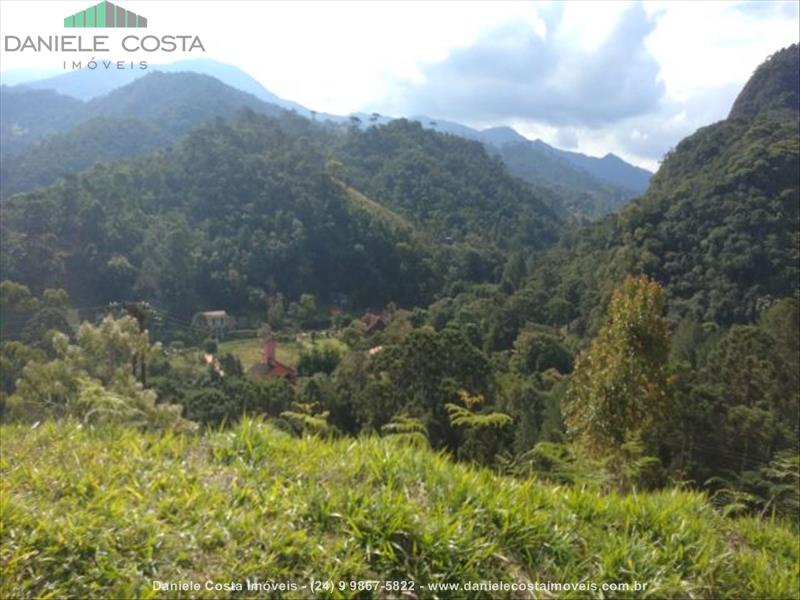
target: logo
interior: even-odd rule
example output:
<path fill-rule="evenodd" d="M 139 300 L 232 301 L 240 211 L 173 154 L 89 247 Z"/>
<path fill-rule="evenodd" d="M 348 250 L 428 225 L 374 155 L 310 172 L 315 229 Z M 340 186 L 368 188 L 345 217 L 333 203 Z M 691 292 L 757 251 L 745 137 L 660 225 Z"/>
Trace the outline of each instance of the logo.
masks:
<path fill-rule="evenodd" d="M 63 19 L 64 28 L 96 29 L 100 28 L 108 30 L 101 32 L 63 32 L 57 35 L 3 35 L 3 50 L 8 53 L 35 53 L 84 54 L 68 61 L 66 55 L 62 60 L 63 70 L 76 70 L 80 69 L 101 70 L 148 69 L 148 61 L 139 59 L 143 53 L 163 52 L 167 53 L 178 52 L 186 53 L 206 51 L 199 36 L 180 32 L 156 35 L 145 32 L 113 31 L 133 28 L 140 29 L 148 27 L 148 19 L 108 1 L 103 1 Z M 114 51 L 118 56 L 109 56 Z"/>
<path fill-rule="evenodd" d="M 107 1 L 103 1 L 96 5 L 64 18 L 64 28 L 147 28 L 147 19 L 112 3 Z"/>

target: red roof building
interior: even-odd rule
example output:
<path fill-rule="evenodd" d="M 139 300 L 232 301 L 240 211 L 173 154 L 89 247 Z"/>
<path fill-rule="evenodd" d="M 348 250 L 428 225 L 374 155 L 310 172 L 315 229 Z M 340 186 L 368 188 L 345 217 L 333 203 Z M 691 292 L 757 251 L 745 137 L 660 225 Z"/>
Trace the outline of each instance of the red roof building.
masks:
<path fill-rule="evenodd" d="M 262 361 L 249 369 L 248 374 L 255 377 L 284 378 L 288 380 L 292 383 L 296 383 L 297 379 L 297 375 L 295 370 L 277 360 L 276 355 L 277 342 L 272 338 L 266 341 L 262 350 Z"/>

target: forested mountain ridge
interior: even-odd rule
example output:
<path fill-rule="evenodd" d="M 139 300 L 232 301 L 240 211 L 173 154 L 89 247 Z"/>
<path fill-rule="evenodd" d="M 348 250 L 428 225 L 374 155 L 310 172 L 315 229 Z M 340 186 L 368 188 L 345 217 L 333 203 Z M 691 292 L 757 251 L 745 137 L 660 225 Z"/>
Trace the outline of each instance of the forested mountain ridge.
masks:
<path fill-rule="evenodd" d="M 0 151 L 4 157 L 21 152 L 30 147 L 38 140 L 50 134 L 62 131 L 71 126 L 70 119 L 74 117 L 83 105 L 80 100 L 49 90 L 23 90 L 2 85 L 0 89 Z"/>
<path fill-rule="evenodd" d="M 665 159 L 646 196 L 620 215 L 625 244 L 638 250 L 640 268 L 666 285 L 672 305 L 680 313 L 693 313 L 700 318 L 725 323 L 753 321 L 762 307 L 773 299 L 797 294 L 800 259 L 800 147 L 800 96 L 797 91 L 799 46 L 795 45 L 778 52 L 760 66 L 737 99 L 729 119 L 702 129 L 683 141 Z M 764 103 L 748 113 L 750 118 L 739 118 L 747 106 L 757 106 L 748 99 L 756 81 L 758 89 L 772 88 L 774 103 Z"/>
<path fill-rule="evenodd" d="M 105 95 L 83 103 L 63 95 L 54 99 L 49 91 L 3 88 L 3 102 L 7 96 L 16 99 L 3 115 L 3 148 L 9 147 L 3 158 L 0 191 L 2 197 L 51 183 L 64 174 L 77 172 L 98 162 L 140 155 L 176 142 L 182 135 L 216 117 L 228 117 L 245 108 L 274 117 L 284 114 L 285 110 L 224 84 L 212 77 L 195 73 L 169 73 L 153 72 Z M 30 114 L 25 107 L 33 99 L 48 100 L 54 107 Z M 43 118 L 47 121 L 53 114 L 53 124 L 44 131 L 38 123 Z M 31 135 L 19 134 L 30 129 Z"/>
<path fill-rule="evenodd" d="M 203 93 L 231 99 L 225 111 L 216 106 L 213 116 L 226 116 L 243 106 L 275 116 L 271 109 L 280 107 L 328 126 L 342 125 L 348 122 L 348 117 L 319 113 L 278 97 L 236 66 L 200 59 L 153 66 L 153 71 L 146 74 L 136 71 L 110 74 L 83 70 L 64 74 L 51 78 L 2 88 L 10 95 L 35 100 L 47 89 L 66 95 L 69 119 L 60 119 L 50 128 L 39 131 L 36 124 L 22 124 L 34 134 L 30 139 L 20 135 L 20 126 L 15 127 L 18 137 L 14 139 L 4 133 L 4 155 L 14 154 L 31 147 L 33 142 L 43 138 L 44 146 L 17 158 L 6 168 L 3 179 L 3 194 L 7 195 L 50 183 L 63 173 L 76 171 L 102 160 L 113 160 L 120 157 L 120 138 L 112 127 L 103 132 L 96 122 L 91 135 L 100 137 L 98 141 L 89 140 L 82 126 L 86 119 L 100 115 L 123 118 L 138 118 L 153 121 L 152 107 L 139 114 L 139 107 L 157 104 L 153 99 L 161 96 L 161 87 L 167 87 L 165 94 L 174 113 L 183 111 L 195 126 L 209 116 L 203 101 L 198 115 L 191 113 Z M 416 115 L 423 127 L 480 141 L 493 153 L 499 154 L 512 174 L 539 188 L 541 195 L 549 197 L 553 208 L 566 216 L 595 218 L 617 209 L 645 190 L 651 174 L 612 155 L 599 158 L 557 149 L 539 140 L 530 141 L 508 126 L 494 127 L 480 131 L 457 123 Z M 182 89 L 187 92 L 182 98 L 171 89 L 176 81 L 173 75 L 185 76 L 190 72 L 198 77 L 212 77 L 243 94 L 238 105 L 232 89 L 216 88 L 182 79 Z M 389 123 L 392 119 L 384 115 L 357 113 L 362 128 Z M 176 137 L 175 124 L 166 121 L 159 128 L 172 137 Z M 9 110 L 3 121 L 14 122 L 21 120 L 17 110 Z M 88 101 L 82 110 L 75 110 L 74 97 Z M 53 133 L 63 134 L 51 145 L 45 135 Z M 69 162 L 62 162 L 64 146 L 71 150 Z M 48 163 L 63 165 L 54 174 L 47 169 Z M 273 108 L 260 107 L 252 101 L 257 98 Z M 147 123 L 142 123 L 143 136 L 147 134 Z M 178 128 L 177 133 L 186 133 L 186 126 Z"/>
<path fill-rule="evenodd" d="M 38 288 L 61 286 L 82 303 L 97 303 L 134 297 L 145 298 L 183 314 L 192 314 L 199 306 L 221 305 L 233 310 L 251 310 L 263 305 L 265 297 L 280 293 L 294 300 L 306 291 L 327 302 L 343 297 L 356 306 L 380 305 L 392 301 L 405 305 L 425 305 L 446 281 L 484 281 L 496 279 L 505 261 L 504 247 L 542 248 L 556 241 L 562 225 L 557 217 L 521 182 L 513 178 L 475 142 L 423 130 L 419 125 L 401 121 L 370 130 L 326 131 L 307 120 L 287 114 L 277 121 L 247 111 L 229 122 L 221 120 L 193 132 L 175 146 L 138 160 L 99 166 L 38 191 L 12 197 L 3 208 L 2 264 L 4 276 Z M 355 198 L 342 182 L 367 195 Z M 398 226 L 398 216 L 411 226 Z M 384 205 L 383 215 L 373 208 Z"/>
<path fill-rule="evenodd" d="M 796 72 L 798 48 L 796 44 L 777 53 L 752 76 L 775 91 L 775 98 L 783 98 L 778 105 L 766 104 L 742 119 L 738 108 L 729 118 L 701 129 L 682 141 L 664 160 L 647 193 L 621 211 L 594 225 L 570 232 L 560 248 L 552 250 L 549 259 L 539 260 L 523 293 L 537 297 L 549 290 L 550 310 L 537 309 L 533 320 L 573 325 L 579 332 L 593 327 L 603 310 L 611 290 L 628 273 L 645 273 L 665 285 L 670 313 L 676 319 L 686 315 L 723 324 L 752 322 L 763 308 L 777 298 L 797 295 L 800 191 L 799 109 L 792 74 Z M 752 105 L 747 98 L 753 88 L 749 83 L 735 106 Z"/>
<path fill-rule="evenodd" d="M 538 140 L 534 141 L 526 141 L 509 142 L 499 146 L 490 147 L 490 151 L 495 152 L 502 160 L 512 174 L 535 186 L 551 190 L 557 198 L 556 207 L 561 207 L 566 214 L 578 217 L 597 218 L 619 209 L 640 193 L 630 188 L 625 188 L 605 181 L 594 175 L 582 167 L 576 167 L 553 148 Z"/>
<path fill-rule="evenodd" d="M 776 102 L 747 86 L 731 118 L 695 132 L 670 153 L 645 194 L 619 213 L 580 228 L 550 192 L 514 177 L 487 145 L 405 120 L 325 126 L 287 112 L 268 117 L 248 108 L 231 117 L 213 117 L 174 143 L 144 156 L 99 164 L 34 191 L 13 195 L 0 206 L 0 424 L 13 454 L 0 467 L 10 476 L 0 554 L 10 566 L 0 588 L 7 595 L 135 595 L 154 581 L 254 580 L 271 564 L 270 581 L 406 580 L 425 597 L 439 597 L 440 583 L 541 582 L 647 583 L 649 596 L 797 598 L 800 515 L 800 300 L 798 296 L 799 112 L 788 69 L 796 69 L 798 46 L 778 52 L 755 76 Z M 191 105 L 179 89 L 161 133 L 188 123 L 180 109 Z M 41 145 L 66 167 L 71 137 Z M 125 134 L 133 136 L 147 109 L 130 105 Z M 102 115 L 84 128 L 122 126 L 119 116 Z M 596 588 L 597 596 L 640 594 L 638 588 Z M 494 129 L 491 138 L 516 145 L 513 130 Z M 160 88 L 153 78 L 135 102 L 144 103 Z M 239 593 L 200 590 L 211 598 Z"/>
<path fill-rule="evenodd" d="M 507 174 L 502 163 L 490 157 L 481 144 L 450 135 L 443 135 L 425 129 L 417 122 L 398 119 L 384 126 L 370 128 L 347 136 L 336 153 L 344 165 L 344 176 L 389 206 L 413 217 L 441 241 L 458 242 L 470 239 L 488 241 L 504 249 L 519 247 L 542 248 L 556 241 L 560 226 L 558 216 L 525 185 Z"/>
<path fill-rule="evenodd" d="M 425 127 L 480 141 L 486 146 L 488 151 L 500 157 L 511 174 L 554 196 L 553 207 L 567 215 L 594 219 L 619 209 L 632 199 L 646 190 L 652 174 L 648 171 L 627 163 L 612 154 L 599 158 L 555 148 L 539 139 L 529 140 L 510 127 L 495 127 L 482 130 L 473 129 L 457 123 L 425 117 L 414 117 Z"/>
<path fill-rule="evenodd" d="M 141 119 L 150 124 L 155 124 L 173 134 L 180 135 L 216 116 L 228 116 L 245 107 L 270 116 L 278 116 L 285 111 L 279 107 L 265 102 L 250 94 L 228 86 L 213 77 L 190 72 L 170 73 L 153 72 L 107 94 L 85 102 L 53 91 L 4 86 L 0 87 L 0 98 L 2 106 L 2 146 L 4 155 L 15 154 L 31 147 L 38 140 L 49 134 L 68 132 L 76 126 L 98 117 Z"/>
<path fill-rule="evenodd" d="M 175 142 L 177 136 L 156 124 L 129 117 L 96 117 L 67 132 L 49 135 L 22 153 L 4 156 L 0 165 L 0 199 L 52 183 L 61 177 L 81 171 L 100 161 L 112 161 L 145 154 L 167 146 Z"/>
<path fill-rule="evenodd" d="M 179 145 L 144 158 L 94 168 L 36 192 L 14 196 L 3 208 L 2 260 L 4 276 L 39 286 L 63 286 L 80 302 L 92 304 L 136 296 L 154 301 L 189 316 L 200 306 L 221 305 L 233 310 L 263 303 L 266 294 L 280 292 L 292 298 L 305 291 L 324 297 L 336 293 L 350 294 L 357 304 L 418 300 L 431 277 L 419 244 L 408 244 L 408 234 L 390 228 L 363 211 L 352 210 L 345 192 L 324 173 L 324 157 L 303 137 L 286 133 L 278 122 L 249 112 L 228 123 L 219 121 L 189 134 Z M 308 127 L 298 119 L 296 126 Z"/>
<path fill-rule="evenodd" d="M 800 104 L 800 56 L 796 44 L 773 54 L 758 68 L 736 99 L 729 115 L 729 119 L 736 119 L 740 118 L 751 119 L 766 111 L 785 109 L 791 111 L 797 111 Z"/>

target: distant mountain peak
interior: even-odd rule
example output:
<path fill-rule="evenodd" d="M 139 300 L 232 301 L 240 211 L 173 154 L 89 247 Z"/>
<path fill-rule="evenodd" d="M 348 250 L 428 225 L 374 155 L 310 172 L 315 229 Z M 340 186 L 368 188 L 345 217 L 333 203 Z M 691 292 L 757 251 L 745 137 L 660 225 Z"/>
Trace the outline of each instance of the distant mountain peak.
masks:
<path fill-rule="evenodd" d="M 495 145 L 503 145 L 508 143 L 527 142 L 527 139 L 512 128 L 508 126 L 499 126 L 481 130 L 480 135 L 482 141 Z"/>

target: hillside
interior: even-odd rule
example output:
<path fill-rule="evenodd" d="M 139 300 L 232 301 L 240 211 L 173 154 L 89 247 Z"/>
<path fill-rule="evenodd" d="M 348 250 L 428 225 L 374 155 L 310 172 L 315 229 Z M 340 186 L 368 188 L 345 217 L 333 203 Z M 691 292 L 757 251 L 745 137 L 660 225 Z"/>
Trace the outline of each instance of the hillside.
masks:
<path fill-rule="evenodd" d="M 0 151 L 4 157 L 21 152 L 30 147 L 38 140 L 50 134 L 63 131 L 72 125 L 71 121 L 83 106 L 82 102 L 74 98 L 57 93 L 51 90 L 42 90 L 30 91 L 13 88 L 3 85 L 0 89 Z"/>
<path fill-rule="evenodd" d="M 174 146 L 138 160 L 103 165 L 32 193 L 12 197 L 2 209 L 2 266 L 5 277 L 39 288 L 64 286 L 72 297 L 90 305 L 134 297 L 146 298 L 180 314 L 192 314 L 199 306 L 225 306 L 230 310 L 255 310 L 266 296 L 281 293 L 293 299 L 308 291 L 327 303 L 343 297 L 355 306 L 380 305 L 393 300 L 404 305 L 425 305 L 446 282 L 496 280 L 505 261 L 502 248 L 532 249 L 550 246 L 561 232 L 561 221 L 527 186 L 512 177 L 475 142 L 423 130 L 420 126 L 400 121 L 376 129 L 329 132 L 304 119 L 287 115 L 276 121 L 248 111 L 227 122 L 221 120 L 195 130 Z M 43 149 L 61 153 L 71 148 L 72 136 L 43 144 Z M 103 135 L 83 141 L 106 153 L 114 143 Z M 132 84 L 138 86 L 159 84 L 159 76 L 151 75 Z M 10 164 L 20 178 L 28 174 L 16 160 Z M 104 105 L 125 106 L 109 96 Z M 147 89 L 133 95 L 143 104 Z"/>
<path fill-rule="evenodd" d="M 800 101 L 789 73 L 794 73 L 797 82 L 798 45 L 780 51 L 761 66 L 735 102 L 731 118 L 702 129 L 680 143 L 664 161 L 647 194 L 620 217 L 622 243 L 637 250 L 639 267 L 665 284 L 676 310 L 693 312 L 704 319 L 725 323 L 751 320 L 769 299 L 796 294 L 800 260 L 800 164 Z M 775 87 L 785 91 L 775 95 L 794 99 L 753 113 L 751 121 L 735 117 L 757 79 L 760 86 Z M 761 78 L 765 68 L 772 75 L 768 81 Z"/>
<path fill-rule="evenodd" d="M 146 71 L 130 69 L 107 71 L 95 71 L 88 69 L 80 69 L 50 77 L 28 80 L 17 84 L 16 89 L 52 90 L 61 94 L 87 101 L 107 94 L 153 72 L 169 73 L 190 72 L 212 77 L 231 87 L 253 95 L 263 101 L 290 110 L 294 109 L 300 114 L 308 116 L 309 110 L 296 103 L 282 99 L 268 90 L 254 78 L 236 66 L 209 59 L 202 58 L 181 60 L 166 64 L 151 64 Z"/>
<path fill-rule="evenodd" d="M 542 310 L 536 318 L 572 324 L 579 331 L 598 322 L 611 289 L 628 273 L 647 273 L 666 288 L 670 313 L 675 320 L 685 315 L 722 324 L 754 322 L 761 310 L 779 298 L 797 294 L 800 235 L 800 147 L 800 107 L 792 87 L 798 59 L 798 45 L 777 52 L 752 78 L 777 91 L 778 104 L 768 104 L 742 118 L 737 107 L 730 118 L 698 130 L 667 155 L 644 197 L 599 223 L 573 232 L 536 270 L 525 294 L 548 294 L 554 310 L 548 315 Z M 754 89 L 749 82 L 734 106 L 757 106 L 747 98 Z M 553 298 L 554 278 L 559 292 Z"/>
<path fill-rule="evenodd" d="M 349 589 L 350 580 L 406 581 L 416 597 L 519 597 L 520 592 L 455 591 L 441 586 L 493 581 L 526 586 L 547 583 L 623 584 L 646 583 L 648 597 L 729 597 L 796 598 L 798 593 L 798 552 L 795 534 L 777 522 L 721 517 L 702 494 L 677 490 L 624 496 L 550 485 L 531 479 L 515 480 L 454 463 L 441 455 L 392 440 L 369 437 L 331 441 L 293 438 L 257 421 L 246 420 L 231 431 L 195 436 L 138 433 L 129 429 L 47 424 L 36 428 L 3 425 L 0 563 L 3 569 L 0 592 L 5 597 L 135 597 L 152 595 L 152 580 L 198 582 L 202 588 L 191 597 L 256 597 L 256 593 L 204 589 L 205 581 L 246 583 L 246 579 L 298 585 L 284 598 L 385 596 Z M 596 590 L 562 594 L 566 597 L 641 597 L 642 593 Z M 345 592 L 304 588 L 314 579 L 345 583 Z"/>
<path fill-rule="evenodd" d="M 542 200 L 526 186 L 508 174 L 499 160 L 492 159 L 481 144 L 455 136 L 443 135 L 424 129 L 420 123 L 398 119 L 386 125 L 352 132 L 336 150 L 336 156 L 344 165 L 344 179 L 399 213 L 412 217 L 438 241 L 463 242 L 470 238 L 502 248 L 520 247 L 537 248 L 545 247 L 556 240 L 560 229 L 560 219 Z"/>
<path fill-rule="evenodd" d="M 5 156 L 0 164 L 0 198 L 6 198 L 14 194 L 50 184 L 63 176 L 81 171 L 100 161 L 111 161 L 145 154 L 167 146 L 175 141 L 175 136 L 158 126 L 135 118 L 120 118 L 97 117 L 66 132 L 48 136 L 26 151 L 16 155 Z"/>
<path fill-rule="evenodd" d="M 48 188 L 11 198 L 2 209 L 2 255 L 4 276 L 38 287 L 64 286 L 77 301 L 94 304 L 136 296 L 146 298 L 180 314 L 190 315 L 200 306 L 224 306 L 231 310 L 261 306 L 266 295 L 280 292 L 294 299 L 306 291 L 326 299 L 343 293 L 355 304 L 425 301 L 435 281 L 427 261 L 428 250 L 406 231 L 397 229 L 363 210 L 353 207 L 347 194 L 325 171 L 325 158 L 309 122 L 298 118 L 280 122 L 249 112 L 227 122 L 217 122 L 196 130 L 172 148 L 132 161 L 97 166 L 84 174 L 69 177 Z"/>
<path fill-rule="evenodd" d="M 532 184 L 545 196 L 553 196 L 553 209 L 565 215 L 595 218 L 616 210 L 646 189 L 651 173 L 627 163 L 612 155 L 599 158 L 557 149 L 539 140 L 529 141 L 510 127 L 493 127 L 481 131 L 453 122 L 415 115 L 412 119 L 418 121 L 426 128 L 480 141 L 485 144 L 490 153 L 498 153 L 512 174 Z M 252 96 L 237 103 L 267 114 L 274 114 L 270 110 L 254 105 L 252 99 L 257 98 L 271 106 L 293 111 L 302 116 L 331 124 L 347 123 L 347 117 L 314 112 L 294 102 L 282 99 L 265 88 L 255 79 L 235 66 L 204 59 L 191 59 L 164 65 L 153 65 L 146 76 L 139 71 L 118 71 L 110 74 L 81 70 L 18 85 L 8 90 L 19 96 L 35 97 L 44 90 L 75 98 L 87 101 L 94 113 L 131 118 L 136 110 L 121 110 L 117 105 L 131 107 L 160 105 L 151 99 L 142 104 L 137 101 L 143 94 L 153 96 L 165 83 L 175 79 L 164 75 L 191 73 L 217 79 L 225 85 Z M 30 173 L 36 170 L 29 163 L 42 164 L 41 155 L 58 158 L 49 148 L 35 156 L 21 158 L 7 174 L 6 193 L 32 189 L 28 180 L 18 181 L 15 175 L 17 164 Z M 117 153 L 88 153 L 78 147 L 74 163 L 86 167 L 100 160 L 117 159 Z M 385 115 L 356 113 L 364 129 L 372 125 L 386 125 L 394 119 Z M 188 97 L 222 93 L 182 81 Z M 32 182 L 36 185 L 46 185 L 56 178 L 44 174 Z M 15 152 L 30 146 L 30 141 L 16 140 L 12 147 Z M 202 111 L 192 117 L 193 124 L 200 124 L 208 115 Z M 85 133 L 78 127 L 69 133 L 73 139 L 81 139 Z M 131 85 L 149 76 L 156 76 L 146 85 Z M 141 117 L 145 120 L 153 120 L 152 109 L 147 109 Z M 85 117 L 80 113 L 66 123 L 81 122 Z M 169 104 L 184 103 L 184 99 L 172 97 Z M 166 122 L 166 128 L 169 132 L 174 124 Z M 114 137 L 111 129 L 103 137 Z M 166 95 L 169 99 L 174 93 L 167 91 Z M 107 100 L 101 100 L 105 94 L 111 97 Z M 217 110 L 213 116 L 225 113 Z M 66 131 L 57 127 L 51 131 Z"/>
<path fill-rule="evenodd" d="M 154 72 L 140 78 L 103 96 L 85 102 L 49 91 L 5 86 L 0 89 L 2 109 L 2 145 L 4 157 L 15 156 L 4 172 L 3 189 L 5 194 L 26 190 L 51 183 L 64 172 L 75 172 L 98 162 L 140 154 L 155 147 L 162 147 L 174 142 L 189 131 L 215 117 L 227 117 L 246 107 L 258 113 L 276 117 L 284 113 L 283 109 L 263 101 L 252 95 L 226 85 L 210 76 L 193 73 L 166 73 Z M 132 126 L 135 135 L 122 135 Z M 116 126 L 120 120 L 124 120 L 122 133 Z M 69 151 L 69 161 L 63 161 L 65 151 Z M 62 134 L 51 139 L 52 134 Z"/>
<path fill-rule="evenodd" d="M 526 141 L 510 142 L 491 149 L 503 160 L 510 173 L 530 183 L 553 191 L 568 214 L 580 217 L 596 218 L 618 210 L 637 194 L 634 190 L 617 186 L 592 175 L 582 167 L 577 168 L 552 148 L 538 140 L 533 142 Z"/>
<path fill-rule="evenodd" d="M 617 210 L 647 189 L 652 173 L 630 164 L 611 154 L 599 158 L 555 148 L 540 140 L 529 140 L 510 127 L 496 127 L 478 130 L 457 123 L 420 116 L 415 118 L 425 127 L 482 142 L 490 153 L 498 155 L 511 173 L 538 188 L 545 194 L 555 194 L 558 201 L 554 208 L 567 214 L 579 217 L 597 218 Z"/>
<path fill-rule="evenodd" d="M 729 119 L 751 119 L 768 111 L 781 110 L 796 111 L 800 101 L 800 55 L 797 43 L 772 55 L 758 68 L 737 98 L 729 115 Z"/>

